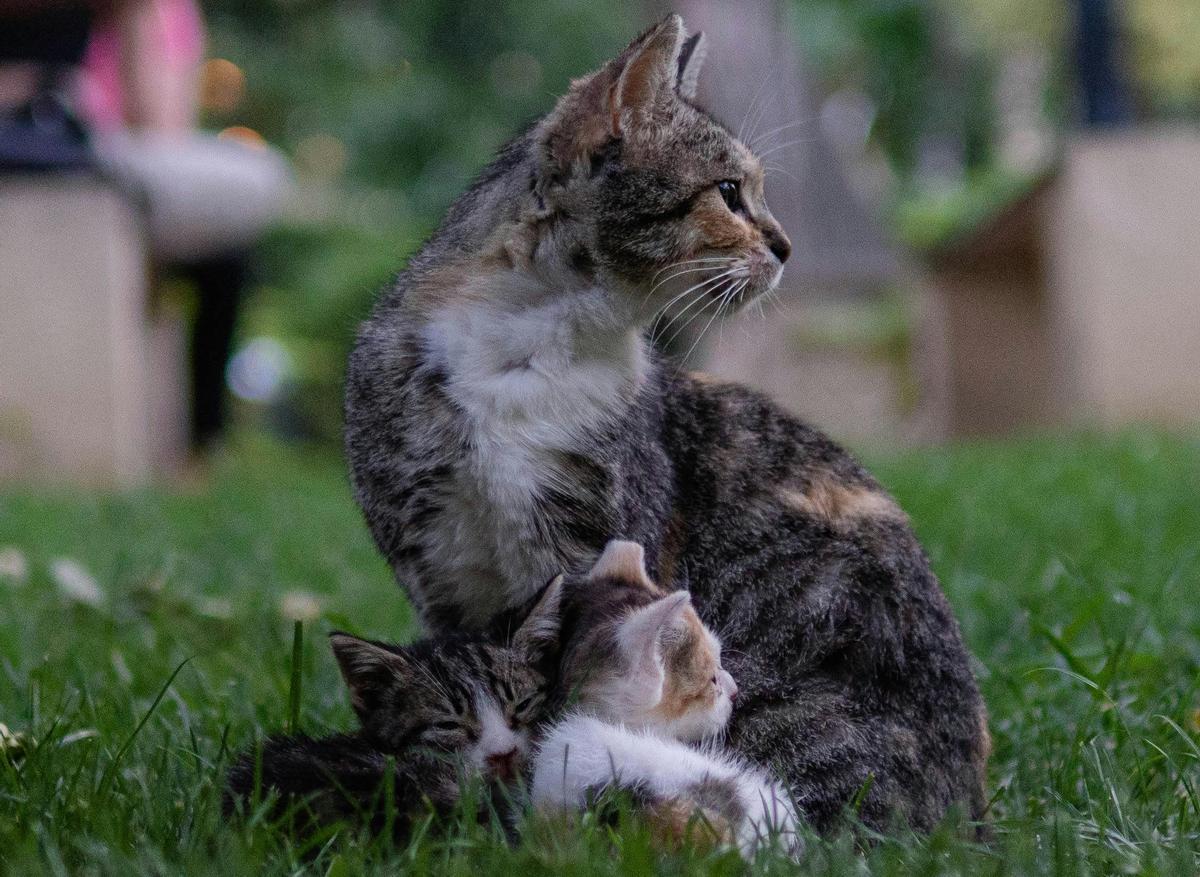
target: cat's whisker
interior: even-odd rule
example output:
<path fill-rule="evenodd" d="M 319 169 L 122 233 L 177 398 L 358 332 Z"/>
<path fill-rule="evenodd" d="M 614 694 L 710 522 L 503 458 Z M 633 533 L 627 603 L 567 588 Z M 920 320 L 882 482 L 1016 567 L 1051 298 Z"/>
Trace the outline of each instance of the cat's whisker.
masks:
<path fill-rule="evenodd" d="M 704 290 L 702 295 L 693 300 L 684 308 L 671 318 L 663 328 L 661 332 L 665 333 L 676 320 L 680 319 L 693 308 L 698 301 L 702 301 L 713 293 L 714 289 L 718 289 L 722 283 L 744 266 L 739 265 L 692 288 L 701 288 L 713 284 L 710 288 Z M 682 325 L 666 343 L 668 347 L 691 320 Z M 695 317 L 703 313 L 706 308 L 702 307 Z"/>
<path fill-rule="evenodd" d="M 797 120 L 784 124 L 754 137 L 750 145 L 753 150 L 757 151 L 757 147 L 769 138 L 777 135 L 785 131 L 798 126 L 809 125 L 815 121 L 815 117 L 809 117 L 809 118 Z"/>
<path fill-rule="evenodd" d="M 709 301 L 709 290 L 702 290 L 691 299 L 684 308 L 669 318 L 666 323 L 662 325 L 661 331 L 651 332 L 651 340 L 656 343 L 661 340 L 668 330 L 692 310 L 697 304 Z M 694 314 L 672 335 L 670 340 L 666 342 L 666 347 L 670 344 L 684 327 L 694 319 Z M 707 304 L 705 304 L 698 313 L 702 313 Z"/>
<path fill-rule="evenodd" d="M 690 302 L 680 310 L 671 315 L 671 308 L 678 302 L 696 292 L 712 280 L 711 279 L 690 286 L 667 302 L 658 312 L 657 316 L 650 328 L 649 335 L 653 340 L 663 319 L 667 317 L 667 322 L 663 327 L 663 331 L 692 306 L 694 301 Z M 702 291 L 698 297 L 703 297 Z"/>
<path fill-rule="evenodd" d="M 766 104 L 758 105 L 759 99 L 763 96 L 768 85 L 774 78 L 768 71 L 764 71 L 763 77 L 755 91 L 748 109 L 739 128 L 737 139 L 743 141 L 742 132 L 751 114 L 754 113 L 754 119 L 749 125 L 748 134 L 752 139 L 755 135 L 755 129 L 761 120 Z"/>
<path fill-rule="evenodd" d="M 719 300 L 706 297 L 702 307 L 689 317 L 687 321 L 680 325 L 665 343 L 664 346 L 669 349 L 671 344 L 696 320 L 704 315 L 710 307 L 715 305 L 719 307 Z M 679 367 L 682 368 L 685 358 L 679 358 Z"/>
<path fill-rule="evenodd" d="M 719 282 L 734 274 L 742 266 L 738 265 L 716 276 L 700 282 L 674 298 L 664 306 L 651 329 L 650 335 L 652 339 L 656 336 L 657 328 L 662 316 L 666 315 L 672 305 L 684 296 L 696 290 L 701 290 L 700 295 L 680 311 L 671 317 L 661 330 L 665 332 L 675 320 L 679 319 L 690 310 L 700 300 L 712 292 L 711 288 L 705 289 L 712 284 L 719 285 Z"/>
<path fill-rule="evenodd" d="M 717 257 L 703 257 L 678 261 L 665 266 L 657 271 L 651 278 L 652 283 L 662 274 L 675 268 L 702 263 L 721 262 L 733 261 L 736 257 L 730 256 L 721 256 Z"/>
<path fill-rule="evenodd" d="M 799 184 L 802 181 L 796 176 L 782 167 L 775 165 L 764 165 L 764 173 L 768 175 L 775 173 L 781 174 Z"/>
<path fill-rule="evenodd" d="M 761 160 L 766 158 L 779 151 L 799 145 L 808 144 L 814 142 L 816 138 L 812 137 L 806 138 L 799 138 L 781 143 L 761 152 L 756 153 L 757 157 Z"/>
<path fill-rule="evenodd" d="M 726 292 L 722 297 L 717 299 L 717 305 L 709 321 L 697 336 L 691 346 L 681 359 L 681 363 L 686 363 L 716 319 L 721 316 L 724 306 L 732 297 L 730 293 Z M 749 280 L 742 280 L 737 289 L 743 289 Z"/>
<path fill-rule="evenodd" d="M 718 270 L 722 265 L 735 263 L 739 260 L 735 257 L 715 257 L 711 259 L 693 260 L 677 263 L 661 270 L 654 276 L 657 277 L 664 271 L 701 261 L 722 263 L 717 265 L 710 264 L 694 268 L 689 268 L 670 275 L 659 282 L 653 284 L 651 288 L 643 298 L 639 306 L 639 312 L 643 309 L 655 291 L 659 288 L 677 277 L 696 272 Z M 687 294 L 688 289 L 679 295 Z M 669 306 L 675 299 L 663 307 Z"/>
<path fill-rule="evenodd" d="M 686 268 L 669 275 L 665 278 L 657 283 L 650 289 L 650 295 L 659 288 L 674 279 L 687 274 L 695 272 L 716 270 L 716 267 L 712 265 L 705 265 L 697 267 Z M 728 262 L 735 260 L 730 259 L 720 261 Z"/>

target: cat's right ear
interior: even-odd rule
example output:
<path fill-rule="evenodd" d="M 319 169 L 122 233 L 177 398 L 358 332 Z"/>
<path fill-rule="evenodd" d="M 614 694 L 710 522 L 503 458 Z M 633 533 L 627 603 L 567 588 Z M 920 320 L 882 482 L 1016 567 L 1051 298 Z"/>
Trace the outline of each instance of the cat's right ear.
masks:
<path fill-rule="evenodd" d="M 658 591 L 645 568 L 645 554 L 642 545 L 633 541 L 613 539 L 609 542 L 589 572 L 587 577 L 592 580 L 614 579 L 631 584 L 637 584 L 653 591 Z"/>
<path fill-rule="evenodd" d="M 529 661 L 536 663 L 548 656 L 558 648 L 561 623 L 561 607 L 564 576 L 560 574 L 551 580 L 512 638 L 512 647 L 520 651 Z"/>
<path fill-rule="evenodd" d="M 380 707 L 383 696 L 409 677 L 412 669 L 408 659 L 401 654 L 377 644 L 339 631 L 330 634 L 330 644 L 343 678 L 350 692 L 352 706 L 361 717 Z"/>

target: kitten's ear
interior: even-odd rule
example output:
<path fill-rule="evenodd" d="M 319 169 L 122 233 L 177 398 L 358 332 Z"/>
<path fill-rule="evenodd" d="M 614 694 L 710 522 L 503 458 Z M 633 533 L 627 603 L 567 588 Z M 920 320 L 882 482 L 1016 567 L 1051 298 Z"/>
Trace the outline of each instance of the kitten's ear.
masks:
<path fill-rule="evenodd" d="M 683 43 L 678 56 L 676 89 L 681 96 L 688 100 L 694 99 L 697 91 L 700 72 L 707 54 L 707 38 L 703 32 L 697 32 Z"/>
<path fill-rule="evenodd" d="M 412 669 L 408 659 L 403 655 L 372 642 L 358 638 L 342 632 L 332 632 L 330 636 L 330 644 L 342 675 L 351 695 L 352 707 L 361 716 L 379 707 L 382 694 L 410 677 Z"/>
<path fill-rule="evenodd" d="M 669 637 L 678 633 L 683 621 L 683 615 L 691 605 L 689 592 L 682 590 L 675 592 L 633 612 L 622 622 L 618 634 L 619 645 L 636 673 L 656 673 L 661 677 L 664 672 L 662 649 L 664 641 Z"/>
<path fill-rule="evenodd" d="M 559 643 L 562 593 L 564 577 L 561 573 L 551 580 L 525 619 L 512 638 L 512 647 L 520 651 L 532 661 L 536 662 L 555 649 Z"/>
<path fill-rule="evenodd" d="M 654 590 L 655 586 L 649 577 L 645 567 L 644 550 L 642 546 L 635 542 L 623 540 L 611 540 L 588 574 L 589 579 L 613 578 L 626 582 L 639 584 Z"/>

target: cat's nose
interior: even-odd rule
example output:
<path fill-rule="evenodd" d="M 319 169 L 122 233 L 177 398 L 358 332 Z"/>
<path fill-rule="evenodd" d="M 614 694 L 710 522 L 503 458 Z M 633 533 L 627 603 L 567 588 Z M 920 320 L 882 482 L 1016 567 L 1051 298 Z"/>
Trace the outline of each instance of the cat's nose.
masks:
<path fill-rule="evenodd" d="M 515 779 L 519 757 L 519 750 L 514 747 L 506 752 L 489 754 L 485 759 L 488 772 L 497 779 L 508 781 Z"/>
<path fill-rule="evenodd" d="M 764 231 L 764 237 L 769 249 L 782 265 L 788 260 L 792 249 L 791 243 L 782 229 L 777 226 L 771 226 Z"/>
<path fill-rule="evenodd" d="M 731 678 L 730 683 L 729 695 L 728 695 L 731 703 L 735 701 L 738 695 L 739 691 L 737 684 Z"/>

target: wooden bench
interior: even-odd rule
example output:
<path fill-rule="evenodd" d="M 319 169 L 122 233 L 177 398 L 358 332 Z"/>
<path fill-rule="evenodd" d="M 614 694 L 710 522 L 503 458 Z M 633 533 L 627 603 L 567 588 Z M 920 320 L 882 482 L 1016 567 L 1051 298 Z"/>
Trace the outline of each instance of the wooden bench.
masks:
<path fill-rule="evenodd" d="M 155 472 L 177 468 L 186 454 L 186 403 L 185 344 L 182 318 L 150 296 L 149 264 L 138 211 L 108 184 L 89 175 L 54 176 L 0 177 L 0 478 L 26 480 L 56 479 L 120 486 L 142 483 Z"/>

